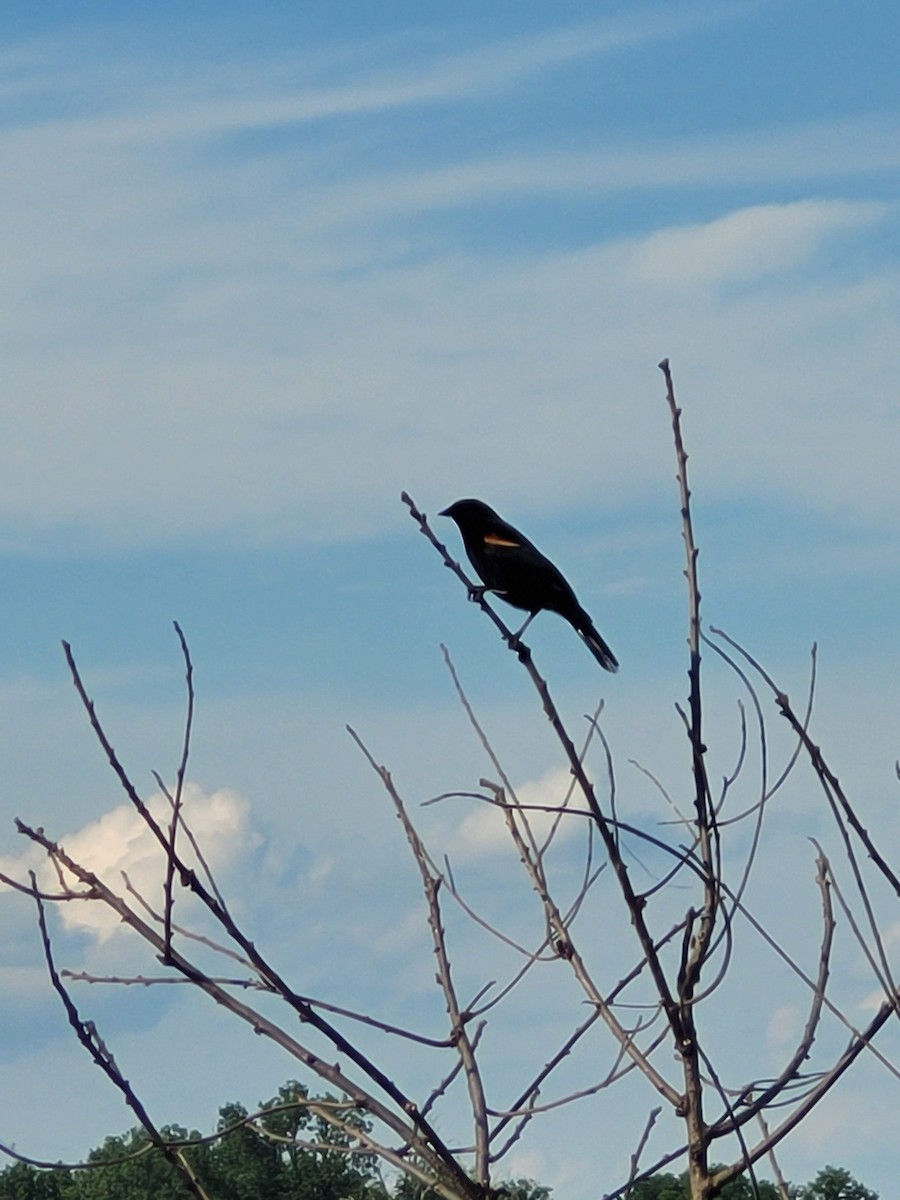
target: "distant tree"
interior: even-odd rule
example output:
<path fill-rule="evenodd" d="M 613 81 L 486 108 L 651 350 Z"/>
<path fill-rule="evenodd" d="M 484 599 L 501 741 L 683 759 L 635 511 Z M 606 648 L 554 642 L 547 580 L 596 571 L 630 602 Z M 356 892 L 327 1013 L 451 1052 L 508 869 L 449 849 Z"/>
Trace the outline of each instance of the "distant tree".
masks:
<path fill-rule="evenodd" d="M 527 1179 L 515 1179 L 498 1184 L 496 1190 L 497 1200 L 551 1200 L 551 1189 Z M 408 1176 L 401 1176 L 397 1181 L 393 1193 L 393 1200 L 442 1200 L 438 1192 L 426 1185 L 417 1182 Z"/>
<path fill-rule="evenodd" d="M 441 1200 L 438 1193 L 433 1189 L 407 1175 L 402 1175 L 396 1182 L 393 1192 L 393 1200 Z"/>
<path fill-rule="evenodd" d="M 551 1189 L 527 1179 L 508 1180 L 498 1186 L 498 1193 L 506 1200 L 550 1200 L 551 1194 Z"/>
<path fill-rule="evenodd" d="M 236 1102 L 219 1108 L 218 1139 L 202 1139 L 200 1134 L 172 1124 L 159 1131 L 170 1146 L 194 1142 L 179 1149 L 202 1189 L 215 1200 L 388 1200 L 387 1193 L 376 1172 L 374 1155 L 349 1155 L 350 1136 L 315 1114 L 315 1108 L 333 1103 L 328 1097 L 310 1097 L 301 1085 L 291 1080 L 253 1114 Z M 124 1135 L 108 1137 L 86 1157 L 92 1167 L 74 1171 L 43 1170 L 18 1162 L 0 1172 L 0 1200 L 183 1200 L 196 1196 L 182 1172 L 154 1145 L 145 1129 L 137 1126 Z M 349 1129 L 366 1129 L 361 1117 L 345 1114 Z M 545 1200 L 544 1196 L 515 1194 L 514 1200 Z"/>
<path fill-rule="evenodd" d="M 689 1196 L 689 1192 L 685 1192 L 683 1177 L 670 1173 L 662 1173 L 636 1183 L 627 1195 L 628 1200 L 685 1200 L 685 1196 Z"/>
<path fill-rule="evenodd" d="M 691 1187 L 689 1174 L 686 1172 L 679 1175 L 664 1173 L 638 1183 L 633 1187 L 629 1195 L 629 1200 L 691 1200 Z M 719 1193 L 720 1200 L 780 1200 L 780 1195 L 774 1184 L 764 1180 L 757 1183 L 757 1191 L 746 1177 L 740 1177 L 726 1184 Z"/>
<path fill-rule="evenodd" d="M 279 1148 L 275 1143 L 261 1136 L 255 1128 L 246 1122 L 248 1111 L 241 1105 L 232 1103 L 220 1108 L 219 1131 L 228 1130 L 215 1146 L 210 1156 L 207 1175 L 204 1181 L 217 1200 L 255 1200 L 263 1196 L 280 1196 L 284 1171 Z"/>
<path fill-rule="evenodd" d="M 294 1080 L 282 1086 L 277 1096 L 261 1105 L 262 1114 L 250 1123 L 246 1108 L 234 1102 L 220 1109 L 219 1129 L 224 1135 L 211 1149 L 203 1174 L 217 1200 L 256 1200 L 263 1196 L 287 1200 L 358 1200 L 372 1191 L 374 1172 L 374 1155 L 349 1155 L 350 1135 L 335 1127 L 315 1113 L 316 1106 L 325 1107 L 331 1102 L 330 1097 L 309 1098 L 308 1090 Z M 349 1128 L 366 1129 L 365 1122 L 352 1114 L 344 1114 Z"/>
<path fill-rule="evenodd" d="M 310 1103 L 308 1089 L 296 1081 L 290 1081 L 279 1089 L 278 1095 L 261 1106 L 265 1111 L 256 1124 L 270 1138 L 276 1139 L 288 1182 L 293 1189 L 287 1194 L 300 1200 L 308 1196 L 317 1200 L 353 1200 L 370 1194 L 377 1178 L 375 1155 L 360 1152 L 353 1144 L 353 1132 L 367 1133 L 371 1125 L 355 1113 L 342 1110 L 345 1129 L 337 1127 L 320 1114 L 335 1100 L 327 1096 L 318 1098 L 318 1109 Z"/>
<path fill-rule="evenodd" d="M 68 1172 L 51 1170 L 39 1170 L 24 1163 L 18 1162 L 9 1166 L 0 1173 L 0 1200 L 67 1200 L 71 1193 L 71 1177 Z"/>
<path fill-rule="evenodd" d="M 854 1179 L 846 1169 L 827 1165 L 816 1176 L 809 1184 L 799 1190 L 799 1200 L 879 1200 L 878 1194 Z"/>
<path fill-rule="evenodd" d="M 765 1180 L 758 1181 L 755 1189 L 750 1180 L 745 1176 L 741 1176 L 725 1185 L 719 1194 L 721 1200 L 758 1200 L 780 1200 L 778 1189 L 773 1183 Z M 688 1177 L 685 1175 L 686 1196 L 690 1197 L 689 1182 Z"/>
<path fill-rule="evenodd" d="M 153 1145 L 147 1132 L 142 1127 L 135 1127 L 124 1135 L 107 1137 L 101 1145 L 90 1152 L 87 1161 L 99 1164 L 95 1169 L 75 1172 L 72 1176 L 71 1192 L 64 1193 L 66 1200 L 137 1200 L 160 1200 L 163 1196 L 175 1200 L 192 1200 L 194 1194 L 189 1188 L 181 1172 Z M 163 1127 L 162 1134 L 171 1143 L 201 1136 L 176 1125 Z M 198 1157 L 195 1147 L 194 1160 Z"/>

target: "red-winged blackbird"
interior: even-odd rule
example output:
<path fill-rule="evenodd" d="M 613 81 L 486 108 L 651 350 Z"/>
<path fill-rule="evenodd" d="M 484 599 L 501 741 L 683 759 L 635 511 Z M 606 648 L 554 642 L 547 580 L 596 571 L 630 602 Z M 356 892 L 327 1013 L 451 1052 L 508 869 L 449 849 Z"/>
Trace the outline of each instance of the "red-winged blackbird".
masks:
<path fill-rule="evenodd" d="M 529 613 L 528 619 L 515 636 L 519 637 L 536 614 L 542 610 L 554 611 L 568 621 L 577 631 L 602 667 L 612 672 L 618 669 L 617 660 L 595 627 L 589 615 L 580 605 L 571 587 L 560 572 L 528 539 L 506 522 L 488 505 L 476 499 L 460 499 L 438 514 L 453 519 L 459 527 L 468 557 L 487 589 L 512 605 Z"/>

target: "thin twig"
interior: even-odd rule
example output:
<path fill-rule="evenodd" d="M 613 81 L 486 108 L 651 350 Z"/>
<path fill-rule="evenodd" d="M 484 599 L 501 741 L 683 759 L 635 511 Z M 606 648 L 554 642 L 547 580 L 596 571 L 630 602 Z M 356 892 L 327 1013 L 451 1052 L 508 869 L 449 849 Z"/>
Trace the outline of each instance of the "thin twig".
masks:
<path fill-rule="evenodd" d="M 166 871 L 164 885 L 164 941 L 167 948 L 171 945 L 174 898 L 175 852 L 177 832 L 181 815 L 185 777 L 189 757 L 194 705 L 193 666 L 188 645 L 180 625 L 175 620 L 174 627 L 180 644 L 185 665 L 185 673 L 187 702 L 181 758 L 177 769 L 175 794 L 172 800 L 172 814 L 168 830 L 169 850 L 166 859 Z"/>
<path fill-rule="evenodd" d="M 487 1109 L 482 1078 L 475 1052 L 475 1045 L 465 1026 L 470 1014 L 464 1013 L 459 1003 L 452 975 L 441 911 L 439 893 L 442 880 L 409 816 L 387 768 L 378 764 L 355 730 L 347 726 L 348 732 L 382 782 L 394 805 L 419 869 L 428 907 L 428 921 L 431 929 L 438 966 L 437 978 L 446 1002 L 450 1025 L 450 1035 L 462 1061 L 469 1090 L 475 1134 L 476 1158 L 475 1173 L 480 1187 L 487 1188 L 490 1184 L 488 1142 Z"/>
<path fill-rule="evenodd" d="M 651 975 L 670 1024 L 677 1046 L 681 1046 L 684 1040 L 681 1017 L 661 963 L 654 955 L 654 940 L 644 917 L 644 901 L 636 892 L 631 882 L 626 865 L 619 851 L 614 828 L 603 812 L 573 742 L 564 726 L 545 680 L 536 669 L 529 648 L 508 629 L 485 600 L 482 592 L 476 595 L 480 605 L 500 630 L 526 670 L 539 695 L 545 712 L 563 749 L 596 823 L 614 871 L 642 949 L 649 965 Z M 419 527 L 441 556 L 446 566 L 454 572 L 472 595 L 474 586 L 430 529 L 426 516 L 404 491 L 400 496 Z M 667 1084 L 662 1089 L 671 1103 L 670 1090 Z M 664 1082 L 654 1073 L 656 1087 Z"/>
<path fill-rule="evenodd" d="M 627 1183 L 626 1188 L 631 1187 L 638 1172 L 640 1158 L 652 1131 L 662 1111 L 659 1106 L 650 1111 L 645 1127 L 630 1160 L 630 1172 Z"/>
<path fill-rule="evenodd" d="M 32 871 L 33 896 L 37 910 L 40 935 L 49 976 L 53 987 L 63 1004 L 70 1026 L 94 1062 L 121 1093 L 154 1145 L 181 1176 L 191 1193 L 199 1200 L 210 1200 L 209 1195 L 201 1185 L 188 1161 L 181 1152 L 173 1148 L 161 1134 L 144 1106 L 125 1077 L 93 1023 L 82 1020 L 56 968 L 45 917 L 44 904 L 38 891 L 36 877 Z"/>
<path fill-rule="evenodd" d="M 411 1100 L 407 1100 L 396 1084 L 370 1062 L 367 1073 L 377 1081 L 383 1078 L 382 1090 L 395 1102 L 396 1109 L 361 1087 L 346 1074 L 339 1063 L 324 1059 L 257 1010 L 246 1005 L 208 976 L 173 946 L 169 963 L 221 1006 L 245 1022 L 258 1034 L 266 1037 L 302 1063 L 338 1091 L 346 1095 L 399 1136 L 432 1170 L 434 1180 L 442 1180 L 443 1195 L 476 1199 L 475 1186 L 443 1141 Z M 17 819 L 18 830 L 54 857 L 84 885 L 95 890 L 99 899 L 161 956 L 164 949 L 163 938 L 101 880 L 74 860 L 40 831 L 29 827 Z M 322 1032 L 333 1027 L 285 985 L 278 995 L 294 1010 L 302 1013 L 306 1024 Z M 354 1063 L 369 1062 L 358 1049 L 338 1034 L 336 1039 L 348 1046 L 348 1056 Z M 267 974 L 272 970 L 253 948 L 254 968 Z"/>
<path fill-rule="evenodd" d="M 770 688 L 780 711 L 799 738 L 826 794 L 842 812 L 848 824 L 858 836 L 872 861 L 900 898 L 900 880 L 881 855 L 868 832 L 860 821 L 842 788 L 838 779 L 825 762 L 821 749 L 813 742 L 808 732 L 794 712 L 787 695 L 779 689 L 772 678 L 752 655 L 721 629 L 711 627 L 711 632 L 724 640 L 748 661 Z"/>
<path fill-rule="evenodd" d="M 95 734 L 111 767 L 129 798 L 165 852 L 170 852 L 182 880 L 203 903 L 242 951 L 253 967 L 302 1020 L 317 1030 L 345 1057 L 354 1063 L 412 1122 L 418 1135 L 415 1139 L 420 1155 L 433 1157 L 436 1177 L 443 1177 L 455 1184 L 461 1195 L 474 1196 L 476 1186 L 459 1164 L 439 1134 L 421 1114 L 415 1104 L 383 1070 L 300 996 L 261 954 L 237 924 L 226 907 L 206 888 L 196 874 L 182 859 L 176 848 L 169 850 L 168 839 L 142 800 L 108 739 L 84 686 L 69 644 L 62 642 L 72 678 Z M 17 821 L 19 831 L 45 847 L 50 855 L 69 865 L 72 861 L 40 833 Z M 184 958 L 172 951 L 174 965 L 186 972 L 193 970 Z M 318 1057 L 309 1053 L 308 1064 L 320 1068 Z M 144 939 L 152 941 L 156 935 L 145 925 Z M 202 972 L 196 972 L 198 983 L 202 977 Z M 136 916 L 124 906 L 132 919 Z M 99 887 L 101 882 L 90 875 Z"/>

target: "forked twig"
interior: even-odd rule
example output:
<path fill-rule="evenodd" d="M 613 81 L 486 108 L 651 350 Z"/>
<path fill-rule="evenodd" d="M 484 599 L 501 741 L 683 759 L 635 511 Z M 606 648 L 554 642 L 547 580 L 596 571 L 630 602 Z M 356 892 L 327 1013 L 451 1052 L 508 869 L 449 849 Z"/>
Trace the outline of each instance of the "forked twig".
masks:
<path fill-rule="evenodd" d="M 40 935 L 49 976 L 53 987 L 62 1002 L 69 1023 L 79 1041 L 95 1063 L 122 1095 L 155 1146 L 179 1174 L 190 1191 L 199 1200 L 211 1200 L 186 1158 L 163 1137 L 121 1070 L 93 1023 L 83 1020 L 62 981 L 56 967 L 45 916 L 44 904 L 37 886 L 36 876 L 31 871 L 32 891 L 37 911 Z"/>
<path fill-rule="evenodd" d="M 428 921 L 431 929 L 438 966 L 438 981 L 445 999 L 450 1020 L 450 1035 L 462 1062 L 468 1086 L 474 1123 L 476 1160 L 475 1171 L 478 1182 L 484 1189 L 490 1185 L 487 1110 L 482 1077 L 475 1051 L 475 1042 L 466 1029 L 470 1014 L 462 1012 L 452 975 L 440 904 L 439 893 L 442 880 L 412 822 L 388 770 L 377 763 L 355 730 L 347 726 L 348 732 L 384 785 L 395 807 L 419 869 L 428 907 Z"/>

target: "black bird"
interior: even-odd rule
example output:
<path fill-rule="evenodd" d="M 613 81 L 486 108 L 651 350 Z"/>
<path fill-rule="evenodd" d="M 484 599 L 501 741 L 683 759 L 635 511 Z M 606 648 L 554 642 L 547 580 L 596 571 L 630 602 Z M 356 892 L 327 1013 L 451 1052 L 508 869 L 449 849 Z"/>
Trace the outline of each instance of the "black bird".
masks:
<path fill-rule="evenodd" d="M 574 627 L 602 667 L 614 673 L 619 667 L 616 658 L 596 629 L 589 615 L 580 605 L 571 587 L 558 569 L 528 539 L 506 522 L 488 505 L 476 499 L 460 499 L 438 514 L 452 518 L 459 527 L 468 557 L 486 588 L 510 604 L 529 613 L 529 617 L 515 636 L 519 638 L 538 611 L 548 610 L 558 613 Z"/>

